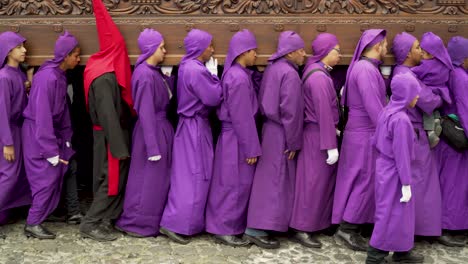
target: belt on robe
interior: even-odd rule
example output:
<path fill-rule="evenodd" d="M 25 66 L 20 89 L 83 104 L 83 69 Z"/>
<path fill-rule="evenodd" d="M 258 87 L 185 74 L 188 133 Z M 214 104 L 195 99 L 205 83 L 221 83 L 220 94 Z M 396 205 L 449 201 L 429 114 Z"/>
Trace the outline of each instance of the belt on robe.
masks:
<path fill-rule="evenodd" d="M 118 193 L 120 171 L 119 170 L 119 159 L 112 156 L 110 149 L 110 145 L 106 144 L 107 151 L 108 165 L 108 196 L 116 196 Z M 93 130 L 98 131 L 103 131 L 103 129 L 101 126 L 93 124 Z"/>
<path fill-rule="evenodd" d="M 224 121 L 222 121 L 221 126 L 221 131 L 229 131 L 234 129 L 232 122 Z"/>

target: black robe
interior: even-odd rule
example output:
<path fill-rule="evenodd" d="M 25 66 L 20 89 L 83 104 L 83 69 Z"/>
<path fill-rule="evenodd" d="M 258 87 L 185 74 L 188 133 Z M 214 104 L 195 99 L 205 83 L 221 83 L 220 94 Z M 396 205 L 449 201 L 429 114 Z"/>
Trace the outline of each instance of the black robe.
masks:
<path fill-rule="evenodd" d="M 120 88 L 114 73 L 105 73 L 93 81 L 90 88 L 88 97 L 90 118 L 93 124 L 102 128 L 102 130 L 94 129 L 93 133 L 94 137 L 93 178 L 93 183 L 94 199 L 83 221 L 81 229 L 91 224 L 97 224 L 102 221 L 107 221 L 117 219 L 122 211 L 125 187 L 128 174 L 130 159 L 127 159 L 130 155 L 131 113 L 129 108 L 120 96 Z M 108 158 L 107 145 L 113 157 L 121 159 L 119 163 L 120 168 L 118 192 L 117 196 L 108 196 Z"/>

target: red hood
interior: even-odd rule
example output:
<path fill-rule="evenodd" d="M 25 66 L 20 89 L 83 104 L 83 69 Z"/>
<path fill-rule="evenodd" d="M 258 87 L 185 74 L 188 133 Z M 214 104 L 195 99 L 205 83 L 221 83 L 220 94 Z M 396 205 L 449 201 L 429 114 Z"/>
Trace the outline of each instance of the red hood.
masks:
<path fill-rule="evenodd" d="M 113 21 L 101 0 L 93 0 L 93 8 L 96 21 L 96 25 L 100 47 L 100 51 L 92 55 L 88 61 L 84 73 L 84 85 L 86 104 L 88 107 L 88 94 L 91 83 L 98 77 L 105 73 L 114 72 L 121 90 L 121 97 L 133 111 L 133 103 L 131 95 L 131 68 L 125 41 L 118 28 Z"/>

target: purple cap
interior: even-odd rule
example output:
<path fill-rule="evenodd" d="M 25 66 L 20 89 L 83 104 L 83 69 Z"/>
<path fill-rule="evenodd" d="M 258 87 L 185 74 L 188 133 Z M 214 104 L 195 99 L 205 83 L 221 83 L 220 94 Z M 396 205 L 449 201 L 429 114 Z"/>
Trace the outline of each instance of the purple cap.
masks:
<path fill-rule="evenodd" d="M 312 51 L 314 55 L 308 59 L 307 65 L 308 64 L 310 64 L 315 63 L 321 60 L 325 57 L 332 51 L 335 46 L 339 44 L 337 37 L 335 35 L 328 33 L 322 33 L 318 35 L 317 35 L 315 39 L 313 40 L 312 45 Z"/>
<path fill-rule="evenodd" d="M 73 50 L 74 48 L 78 46 L 78 40 L 71 34 L 67 31 L 66 31 L 60 36 L 59 36 L 55 44 L 54 53 L 54 58 L 50 60 L 48 60 L 39 68 L 42 69 L 53 67 L 58 67 L 64 60 Z"/>
<path fill-rule="evenodd" d="M 405 32 L 403 32 L 398 34 L 394 37 L 392 50 L 397 64 L 400 65 L 406 60 L 408 54 L 411 50 L 412 47 L 414 43 L 414 42 L 418 40 L 412 35 Z"/>
<path fill-rule="evenodd" d="M 447 47 L 449 55 L 450 55 L 453 65 L 460 66 L 468 56 L 468 39 L 460 36 L 454 36 L 456 37 L 452 37 L 448 43 L 448 47 Z"/>
<path fill-rule="evenodd" d="M 246 29 L 243 29 L 235 34 L 231 39 L 229 46 L 228 54 L 227 54 L 224 66 L 223 75 L 228 71 L 238 56 L 247 51 L 257 48 L 257 44 L 256 39 L 253 33 Z"/>
<path fill-rule="evenodd" d="M 138 38 L 138 46 L 141 52 L 141 54 L 138 58 L 135 64 L 135 67 L 145 61 L 154 54 L 154 53 L 163 41 L 163 36 L 157 31 L 149 28 L 145 28 L 140 34 Z"/>
<path fill-rule="evenodd" d="M 278 45 L 276 53 L 273 54 L 267 61 L 271 62 L 286 55 L 291 52 L 295 51 L 299 49 L 304 48 L 304 42 L 302 38 L 296 33 L 292 31 L 285 31 L 280 34 L 278 41 Z"/>
<path fill-rule="evenodd" d="M 184 39 L 184 44 L 186 52 L 186 55 L 182 58 L 181 63 L 186 61 L 195 59 L 201 55 L 202 55 L 204 51 L 208 48 L 211 43 L 212 39 L 212 35 L 205 31 L 197 29 L 192 29 L 187 35 Z"/>

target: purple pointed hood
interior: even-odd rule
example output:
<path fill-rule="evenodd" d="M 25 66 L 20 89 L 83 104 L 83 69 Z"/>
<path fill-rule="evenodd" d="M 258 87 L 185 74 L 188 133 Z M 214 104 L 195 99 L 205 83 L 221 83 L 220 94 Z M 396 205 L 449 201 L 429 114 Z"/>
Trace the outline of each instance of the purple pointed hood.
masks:
<path fill-rule="evenodd" d="M 422 37 L 420 44 L 421 48 L 428 52 L 437 59 L 443 63 L 449 68 L 452 69 L 452 64 L 451 59 L 443 42 L 442 39 L 438 36 L 431 32 L 425 32 Z"/>
<path fill-rule="evenodd" d="M 6 59 L 10 51 L 22 43 L 26 41 L 26 39 L 19 34 L 9 31 L 7 31 L 0 34 L 0 68 L 4 68 L 3 67 L 6 62 Z"/>
<path fill-rule="evenodd" d="M 357 43 L 355 51 L 348 68 L 347 75 L 348 77 L 356 62 L 360 60 L 361 57 L 364 50 L 377 44 L 384 40 L 386 36 L 386 30 L 382 29 L 371 29 L 364 31 L 358 43 Z M 347 81 L 344 86 L 342 100 L 342 105 L 344 105 L 346 101 Z"/>
<path fill-rule="evenodd" d="M 232 37 L 229 45 L 229 49 L 226 58 L 224 66 L 223 75 L 224 76 L 233 64 L 238 56 L 247 51 L 257 48 L 257 44 L 256 39 L 253 33 L 246 29 L 238 32 Z"/>

